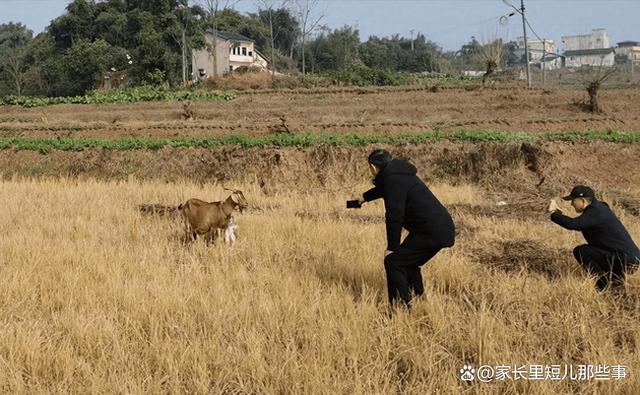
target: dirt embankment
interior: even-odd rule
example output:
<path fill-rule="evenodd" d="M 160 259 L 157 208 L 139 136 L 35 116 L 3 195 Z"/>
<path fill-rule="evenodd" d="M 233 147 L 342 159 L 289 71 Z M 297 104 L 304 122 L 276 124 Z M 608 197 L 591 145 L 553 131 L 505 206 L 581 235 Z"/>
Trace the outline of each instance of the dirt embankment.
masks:
<path fill-rule="evenodd" d="M 5 150 L 0 152 L 0 168 L 4 176 L 63 176 L 108 179 L 123 179 L 131 176 L 143 179 L 160 179 L 169 181 L 184 178 L 203 181 L 254 181 L 260 183 L 266 192 L 280 188 L 298 188 L 318 187 L 339 190 L 369 178 L 365 160 L 372 147 L 334 147 L 321 145 L 309 149 L 289 148 L 251 149 L 235 147 L 212 149 L 182 148 L 167 148 L 156 151 L 140 150 L 134 151 L 87 150 L 80 152 L 53 151 L 45 156 L 36 152 Z M 636 162 L 640 154 L 640 145 L 597 142 L 591 143 L 479 143 L 439 141 L 427 144 L 386 147 L 397 156 L 408 159 L 418 167 L 420 175 L 427 181 L 472 182 L 496 191 L 527 190 L 545 193 L 560 187 L 564 190 L 570 184 L 582 182 L 610 189 L 622 190 L 636 186 L 640 183 Z"/>

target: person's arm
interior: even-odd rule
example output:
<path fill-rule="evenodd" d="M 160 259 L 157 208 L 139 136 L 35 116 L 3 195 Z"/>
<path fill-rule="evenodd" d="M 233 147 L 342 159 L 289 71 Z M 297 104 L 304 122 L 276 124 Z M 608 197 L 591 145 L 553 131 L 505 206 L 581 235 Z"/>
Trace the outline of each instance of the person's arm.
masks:
<path fill-rule="evenodd" d="M 397 188 L 392 185 L 388 185 L 385 189 L 384 196 L 385 201 L 386 217 L 387 243 L 387 250 L 392 252 L 397 250 L 400 245 L 402 226 L 404 222 L 405 210 L 408 188 Z"/>
<path fill-rule="evenodd" d="M 599 217 L 596 212 L 589 210 L 583 213 L 579 216 L 575 218 L 569 217 L 557 211 L 551 214 L 551 220 L 555 223 L 561 226 L 566 229 L 571 230 L 581 231 L 587 228 L 598 225 L 601 221 Z"/>
<path fill-rule="evenodd" d="M 364 202 L 367 202 L 379 199 L 383 197 L 383 193 L 381 188 L 377 186 L 376 186 L 365 192 L 362 196 Z"/>

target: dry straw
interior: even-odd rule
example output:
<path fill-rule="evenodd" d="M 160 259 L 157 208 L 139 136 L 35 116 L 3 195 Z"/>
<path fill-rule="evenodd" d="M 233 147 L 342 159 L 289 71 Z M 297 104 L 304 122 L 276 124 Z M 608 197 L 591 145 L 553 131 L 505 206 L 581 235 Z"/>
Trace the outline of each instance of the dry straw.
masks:
<path fill-rule="evenodd" d="M 347 215 L 335 215 L 351 192 L 361 191 L 364 185 L 339 193 L 293 191 L 266 198 L 255 185 L 238 185 L 254 208 L 239 218 L 238 240 L 234 247 L 196 243 L 185 248 L 179 241 L 180 229 L 176 217 L 147 215 L 137 210 L 137 204 L 176 204 L 192 196 L 215 201 L 227 195 L 219 185 L 187 183 L 117 182 L 13 179 L 0 184 L 0 235 L 0 389 L 7 393 L 318 393 L 322 394 L 533 393 L 541 394 L 606 393 L 640 393 L 638 346 L 640 284 L 638 276 L 631 276 L 626 296 L 598 295 L 589 280 L 566 258 L 580 238 L 540 218 L 511 216 L 494 218 L 482 211 L 463 208 L 493 205 L 475 186 L 435 185 L 433 189 L 446 205 L 462 207 L 454 214 L 461 231 L 455 248 L 442 252 L 424 270 L 427 293 L 410 314 L 398 313 L 392 321 L 387 317 L 383 266 L 384 226 L 378 222 L 357 219 L 382 217 L 383 205 L 374 204 Z M 626 364 L 631 376 L 619 382 L 515 381 L 465 386 L 457 375 L 463 364 Z M 524 265 L 517 271 L 486 264 L 505 240 L 528 240 L 527 255 L 556 251 L 547 261 L 535 261 L 555 276 Z M 637 241 L 640 227 L 634 217 L 619 211 Z M 318 214 L 313 219 L 296 216 L 302 209 Z"/>

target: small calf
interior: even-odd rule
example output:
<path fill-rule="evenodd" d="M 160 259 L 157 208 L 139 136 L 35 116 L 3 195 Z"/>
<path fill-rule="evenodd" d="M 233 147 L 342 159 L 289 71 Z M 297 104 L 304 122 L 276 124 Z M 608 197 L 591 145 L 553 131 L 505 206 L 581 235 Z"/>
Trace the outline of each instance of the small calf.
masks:
<path fill-rule="evenodd" d="M 219 230 L 224 230 L 229 227 L 233 212 L 237 207 L 241 212 L 248 207 L 248 203 L 240 190 L 232 190 L 232 194 L 228 198 L 223 201 L 207 202 L 197 199 L 190 199 L 185 203 L 178 206 L 182 219 L 182 228 L 187 239 L 194 240 L 200 235 L 204 235 L 206 240 L 211 241 L 215 240 Z M 235 219 L 232 223 L 235 224 Z"/>

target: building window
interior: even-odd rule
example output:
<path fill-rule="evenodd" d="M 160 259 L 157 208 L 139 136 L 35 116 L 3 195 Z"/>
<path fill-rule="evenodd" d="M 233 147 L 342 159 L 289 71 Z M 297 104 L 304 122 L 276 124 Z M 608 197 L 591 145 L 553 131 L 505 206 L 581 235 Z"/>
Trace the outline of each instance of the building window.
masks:
<path fill-rule="evenodd" d="M 243 56 L 247 56 L 247 49 L 248 48 L 244 47 L 242 49 L 242 54 Z"/>
<path fill-rule="evenodd" d="M 253 52 L 251 51 L 249 51 L 248 54 L 248 56 L 253 56 Z"/>
<path fill-rule="evenodd" d="M 231 64 L 229 67 L 229 71 L 232 72 L 233 71 L 233 67 Z"/>

